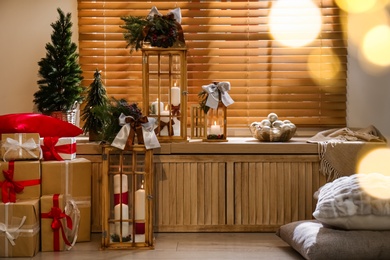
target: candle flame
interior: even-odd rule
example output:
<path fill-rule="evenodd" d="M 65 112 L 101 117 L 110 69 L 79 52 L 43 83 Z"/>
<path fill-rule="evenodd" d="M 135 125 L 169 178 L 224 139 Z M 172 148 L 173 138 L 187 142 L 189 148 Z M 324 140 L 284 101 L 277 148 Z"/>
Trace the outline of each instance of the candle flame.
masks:
<path fill-rule="evenodd" d="M 214 125 L 216 125 L 216 121 L 214 121 Z"/>
<path fill-rule="evenodd" d="M 169 110 L 168 109 L 168 105 L 165 105 L 165 111 Z"/>

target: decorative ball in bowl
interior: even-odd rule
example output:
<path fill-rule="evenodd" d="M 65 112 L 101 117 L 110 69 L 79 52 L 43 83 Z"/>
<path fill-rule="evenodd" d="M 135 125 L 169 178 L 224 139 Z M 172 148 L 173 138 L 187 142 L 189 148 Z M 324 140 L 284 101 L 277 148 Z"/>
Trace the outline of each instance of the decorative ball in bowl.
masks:
<path fill-rule="evenodd" d="M 264 119 L 260 122 L 255 122 L 251 123 L 250 128 L 253 137 L 260 141 L 273 142 L 285 142 L 290 140 L 294 135 L 296 131 L 296 126 L 288 120 L 283 120 L 283 121 L 278 118 L 277 114 L 271 112 L 266 119 Z"/>

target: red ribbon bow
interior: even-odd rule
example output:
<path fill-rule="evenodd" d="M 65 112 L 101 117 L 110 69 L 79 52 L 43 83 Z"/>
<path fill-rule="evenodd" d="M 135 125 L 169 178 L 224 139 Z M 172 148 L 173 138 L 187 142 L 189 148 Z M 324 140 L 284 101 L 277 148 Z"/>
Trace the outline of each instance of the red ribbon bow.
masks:
<path fill-rule="evenodd" d="M 8 161 L 8 170 L 3 170 L 3 175 L 5 179 L 2 183 L 0 180 L 0 186 L 2 190 L 2 202 L 5 203 L 12 202 L 16 202 L 16 193 L 21 193 L 24 189 L 24 187 L 28 186 L 39 185 L 41 181 L 40 180 L 40 179 L 31 180 L 19 181 L 15 181 L 13 180 L 14 176 L 14 166 L 15 162 L 14 161 L 10 161 L 9 163 Z"/>
<path fill-rule="evenodd" d="M 55 146 L 58 142 L 59 138 L 57 137 L 44 137 L 43 141 L 43 145 L 41 145 L 44 160 L 52 160 L 63 161 L 63 158 L 58 154 L 61 153 L 70 154 L 74 151 L 76 150 L 76 143 Z"/>
<path fill-rule="evenodd" d="M 24 186 L 20 182 L 16 181 L 13 180 L 14 176 L 14 161 L 10 161 L 8 170 L 3 170 L 3 174 L 5 178 L 5 180 L 1 183 L 2 189 L 2 199 L 3 203 L 12 202 L 16 202 L 16 193 L 20 193 L 24 190 Z"/>
<path fill-rule="evenodd" d="M 53 245 L 54 251 L 58 251 L 60 250 L 59 235 L 60 230 L 61 230 L 61 234 L 64 241 L 66 245 L 71 246 L 71 244 L 68 240 L 65 234 L 64 228 L 62 224 L 61 219 L 65 218 L 66 220 L 66 224 L 68 229 L 72 230 L 72 219 L 67 215 L 59 207 L 59 194 L 54 194 L 53 197 L 53 206 L 49 212 L 47 213 L 41 213 L 41 217 L 44 218 L 51 218 L 53 219 L 51 225 L 51 227 L 54 233 L 53 235 L 54 237 Z"/>

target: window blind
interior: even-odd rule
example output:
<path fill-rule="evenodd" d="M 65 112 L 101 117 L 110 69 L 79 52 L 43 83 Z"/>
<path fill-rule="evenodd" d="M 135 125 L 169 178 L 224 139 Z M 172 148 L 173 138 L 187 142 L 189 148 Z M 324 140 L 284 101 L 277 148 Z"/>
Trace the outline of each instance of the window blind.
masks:
<path fill-rule="evenodd" d="M 225 1 L 137 1 L 111 0 L 99 1 L 78 0 L 79 45 L 80 63 L 83 70 L 84 85 L 89 85 L 97 68 L 102 71 L 102 77 L 109 96 L 142 104 L 142 74 L 141 51 L 130 53 L 123 36 L 123 30 L 119 27 L 125 23 L 119 18 L 130 15 L 145 17 L 154 5 L 163 14 L 177 7 L 181 8 L 183 30 L 188 50 L 187 60 L 188 82 L 188 107 L 198 103 L 198 94 L 203 86 L 215 81 L 229 81 L 231 85 L 230 95 L 236 103 L 228 107 L 228 127 L 247 128 L 250 123 L 264 118 L 272 111 L 283 119 L 288 119 L 300 127 L 331 127 L 346 126 L 346 104 L 347 50 L 345 45 L 342 21 L 343 15 L 333 0 L 316 0 L 312 1 L 321 9 L 322 19 L 321 31 L 314 41 L 304 47 L 290 47 L 284 46 L 274 39 L 269 31 L 268 18 L 271 8 L 278 1 L 241 1 L 237 0 Z M 336 64 L 338 69 L 336 74 L 332 75 Z M 315 69 L 308 70 L 308 63 Z M 331 53 L 337 58 L 335 62 Z M 298 2 L 303 0 L 289 0 Z"/>

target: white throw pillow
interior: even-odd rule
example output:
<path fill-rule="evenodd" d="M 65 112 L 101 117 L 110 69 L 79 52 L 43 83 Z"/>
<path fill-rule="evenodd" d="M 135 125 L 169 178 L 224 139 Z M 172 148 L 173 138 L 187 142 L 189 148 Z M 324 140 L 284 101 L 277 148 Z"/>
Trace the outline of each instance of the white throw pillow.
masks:
<path fill-rule="evenodd" d="M 378 173 L 372 173 L 370 174 L 356 174 L 349 176 L 339 178 L 321 187 L 317 193 L 318 199 L 317 205 L 313 215 L 317 220 L 325 224 L 343 229 L 354 230 L 390 230 L 390 198 L 381 198 L 375 197 L 369 194 L 364 187 L 368 187 L 369 190 L 381 190 L 385 193 L 390 191 L 390 176 L 386 176 Z"/>

